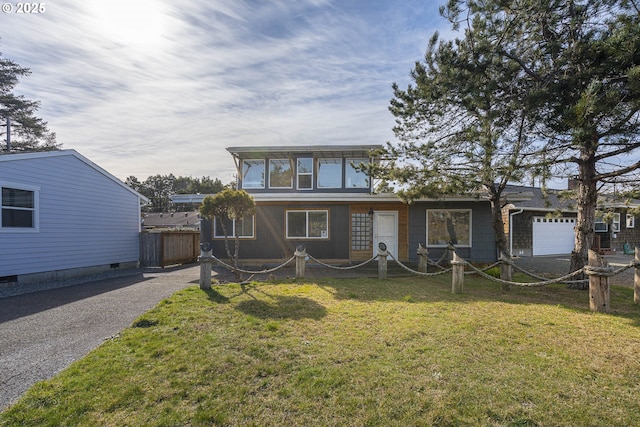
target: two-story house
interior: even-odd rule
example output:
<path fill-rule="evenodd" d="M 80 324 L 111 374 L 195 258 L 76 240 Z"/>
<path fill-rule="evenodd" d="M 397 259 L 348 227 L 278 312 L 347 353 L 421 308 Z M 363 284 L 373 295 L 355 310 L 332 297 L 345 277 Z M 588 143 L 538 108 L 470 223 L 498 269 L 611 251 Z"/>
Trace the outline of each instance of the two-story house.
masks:
<path fill-rule="evenodd" d="M 298 245 L 304 245 L 309 254 L 326 262 L 341 263 L 364 261 L 376 254 L 378 243 L 384 242 L 391 253 L 402 261 L 416 261 L 418 244 L 425 244 L 433 258 L 440 257 L 450 241 L 455 244 L 461 256 L 479 262 L 490 262 L 496 259 L 495 242 L 488 201 L 478 196 L 415 201 L 411 204 L 403 203 L 394 193 L 376 193 L 370 178 L 357 168 L 358 164 L 379 161 L 370 157 L 371 151 L 382 147 L 378 145 L 343 145 L 339 146 L 259 146 L 226 148 L 234 160 L 237 171 L 237 188 L 250 192 L 256 203 L 256 214 L 248 218 L 237 219 L 228 224 L 227 229 L 241 238 L 240 257 L 246 263 L 278 262 L 289 259 Z M 224 234 L 220 223 L 216 220 L 208 226 L 203 222 L 203 241 L 212 241 L 215 254 L 224 256 Z"/>

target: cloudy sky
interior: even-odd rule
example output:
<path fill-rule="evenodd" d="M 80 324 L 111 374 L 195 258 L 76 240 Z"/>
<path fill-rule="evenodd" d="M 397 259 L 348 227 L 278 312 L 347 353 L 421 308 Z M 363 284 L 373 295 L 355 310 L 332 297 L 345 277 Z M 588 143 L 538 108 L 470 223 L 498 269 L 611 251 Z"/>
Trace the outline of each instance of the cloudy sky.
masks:
<path fill-rule="evenodd" d="M 384 143 L 393 140 L 393 116 L 387 111 L 394 81 L 405 87 L 414 62 L 421 59 L 434 30 L 449 37 L 447 22 L 438 15 L 439 0 L 193 0 L 180 2 L 164 0 L 59 0 L 45 2 L 43 13 L 15 14 L 18 2 L 8 1 L 14 12 L 0 14 L 0 51 L 4 57 L 32 70 L 32 75 L 22 80 L 15 92 L 41 102 L 40 114 L 65 148 L 75 149 L 122 180 L 131 175 L 143 180 L 150 175 L 212 176 L 229 182 L 235 172 L 233 160 L 224 148 L 231 146 L 264 145 L 319 145 Z"/>

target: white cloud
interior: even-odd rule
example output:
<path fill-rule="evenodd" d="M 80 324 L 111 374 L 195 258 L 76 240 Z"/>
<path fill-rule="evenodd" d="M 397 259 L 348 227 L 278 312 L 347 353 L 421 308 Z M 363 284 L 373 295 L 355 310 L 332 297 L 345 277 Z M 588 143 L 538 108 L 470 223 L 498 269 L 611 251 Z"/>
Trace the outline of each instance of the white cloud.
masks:
<path fill-rule="evenodd" d="M 66 148 L 74 148 L 122 179 L 132 174 L 142 179 L 155 174 L 166 174 L 221 177 L 225 182 L 232 178 L 234 164 L 224 147 L 248 145 L 303 145 L 383 143 L 392 138 L 393 118 L 387 110 L 392 81 L 406 82 L 414 61 L 421 58 L 435 23 L 447 26 L 437 15 L 437 7 L 420 1 L 407 2 L 249 1 L 193 1 L 186 4 L 151 1 L 143 9 L 133 10 L 130 2 L 102 2 L 100 9 L 92 3 L 68 0 L 48 4 L 46 13 L 39 16 L 2 16 L 0 52 L 34 72 L 18 86 L 17 91 L 42 103 L 41 114 Z"/>

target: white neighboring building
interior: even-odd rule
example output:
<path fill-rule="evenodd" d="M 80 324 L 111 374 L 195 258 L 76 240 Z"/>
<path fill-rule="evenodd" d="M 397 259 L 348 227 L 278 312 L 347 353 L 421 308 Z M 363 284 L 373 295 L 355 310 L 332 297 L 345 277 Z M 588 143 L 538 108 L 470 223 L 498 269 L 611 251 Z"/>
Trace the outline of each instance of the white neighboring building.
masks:
<path fill-rule="evenodd" d="M 140 205 L 148 200 L 115 177 L 74 150 L 55 151 L 0 155 L 1 216 L 0 221 L 0 284 L 22 284 L 64 279 L 119 268 L 137 267 L 139 260 Z"/>

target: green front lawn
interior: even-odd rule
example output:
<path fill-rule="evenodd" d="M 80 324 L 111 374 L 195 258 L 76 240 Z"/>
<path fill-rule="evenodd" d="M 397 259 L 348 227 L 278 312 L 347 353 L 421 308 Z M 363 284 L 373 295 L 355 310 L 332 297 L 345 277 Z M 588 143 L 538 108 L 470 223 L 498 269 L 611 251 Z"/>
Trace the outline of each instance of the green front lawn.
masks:
<path fill-rule="evenodd" d="M 218 286 L 206 292 L 194 287 L 181 291 L 140 318 L 130 327 L 51 380 L 37 384 L 18 403 L 0 415 L 0 425 L 172 426 L 176 425 L 303 426 L 577 426 L 640 425 L 640 306 L 634 305 L 631 288 L 612 288 L 612 314 L 590 313 L 587 292 L 568 290 L 560 285 L 541 288 L 516 288 L 507 292 L 500 290 L 500 285 L 476 278 L 466 278 L 464 294 L 451 294 L 450 275 L 432 279 L 414 278 L 374 279 L 328 279 L 312 283 L 278 282 Z"/>

